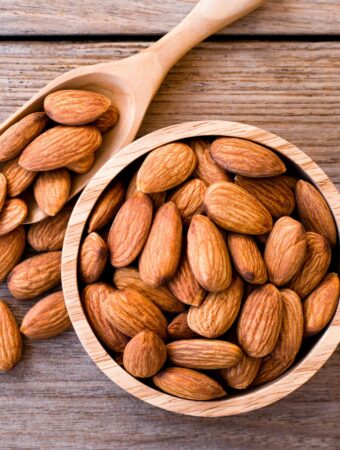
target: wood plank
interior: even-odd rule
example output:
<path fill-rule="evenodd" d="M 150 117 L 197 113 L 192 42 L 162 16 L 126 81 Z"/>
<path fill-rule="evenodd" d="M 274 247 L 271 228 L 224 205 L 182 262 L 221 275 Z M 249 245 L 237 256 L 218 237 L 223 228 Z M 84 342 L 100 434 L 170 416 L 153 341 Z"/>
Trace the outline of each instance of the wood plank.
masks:
<path fill-rule="evenodd" d="M 197 0 L 164 0 L 161 5 L 155 0 L 147 0 L 138 3 L 134 1 L 102 0 L 99 5 L 93 0 L 84 0 L 80 2 L 71 2 L 67 0 L 61 0 L 54 2 L 43 0 L 16 0 L 15 5 L 9 0 L 3 0 L 0 5 L 0 20 L 1 24 L 0 35 L 4 36 L 9 35 L 75 35 L 84 34 L 88 35 L 149 34 L 162 34 L 174 27 L 190 10 Z M 338 34 L 340 30 L 339 0 L 267 0 L 266 4 L 250 16 L 223 31 L 222 34 L 243 34 L 247 35 L 266 34 Z"/>
<path fill-rule="evenodd" d="M 307 384 L 289 397 L 265 409 L 237 417 L 208 420 L 174 415 L 147 405 L 126 394 L 107 379 L 88 358 L 72 331 L 55 339 L 43 342 L 25 342 L 24 360 L 9 374 L 0 374 L 0 448 L 121 449 L 184 449 L 226 449 L 263 448 L 263 442 L 270 448 L 337 448 L 340 435 L 337 419 L 340 405 L 340 392 L 337 380 L 340 367 L 340 351 L 336 353 L 321 371 Z M 203 44 L 180 62 L 170 73 L 150 107 L 139 135 L 161 127 L 184 121 L 204 119 L 226 119 L 254 124 L 275 132 L 296 144 L 310 155 L 340 187 L 340 157 L 338 153 L 340 85 L 340 42 L 314 43 L 316 42 L 216 42 Z M 5 118 L 48 81 L 58 74 L 75 66 L 106 61 L 127 56 L 146 47 L 147 43 L 90 43 L 3 42 L 0 47 L 0 121 Z M 14 301 L 3 284 L 0 296 L 8 300 L 19 321 L 32 302 Z"/>

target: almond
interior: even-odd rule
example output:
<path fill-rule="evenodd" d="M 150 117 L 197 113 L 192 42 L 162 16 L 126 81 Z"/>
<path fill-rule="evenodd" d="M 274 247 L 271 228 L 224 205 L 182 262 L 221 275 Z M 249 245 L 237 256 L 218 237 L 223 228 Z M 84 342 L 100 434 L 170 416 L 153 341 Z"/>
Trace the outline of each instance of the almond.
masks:
<path fill-rule="evenodd" d="M 224 229 L 240 233 L 254 235 L 266 233 L 272 229 L 272 217 L 266 208 L 253 196 L 241 187 L 229 182 L 220 182 L 210 185 L 207 189 L 204 200 L 204 203 L 209 216 L 213 221 Z"/>
<path fill-rule="evenodd" d="M 261 362 L 261 358 L 255 358 L 244 354 L 242 358 L 239 363 L 232 367 L 225 369 L 221 369 L 220 374 L 223 379 L 228 383 L 228 385 L 235 389 L 245 389 L 252 384 L 257 375 L 260 368 Z"/>
<path fill-rule="evenodd" d="M 331 246 L 336 246 L 337 234 L 335 223 L 330 208 L 321 194 L 313 185 L 300 179 L 296 186 L 295 191 L 299 216 L 300 216 L 301 220 L 305 226 L 307 231 L 313 231 L 325 237 L 330 242 Z"/>
<path fill-rule="evenodd" d="M 157 306 L 164 311 L 174 313 L 184 311 L 184 306 L 169 290 L 166 286 L 162 286 L 155 288 L 148 285 L 141 279 L 138 270 L 129 266 L 128 268 L 122 268 L 115 271 L 113 279 L 115 286 L 119 289 L 132 289 L 137 291 L 147 297 Z"/>
<path fill-rule="evenodd" d="M 36 176 L 36 172 L 29 171 L 21 167 L 18 163 L 19 157 L 10 160 L 3 165 L 1 169 L 2 174 L 6 177 L 7 183 L 7 195 L 11 197 L 17 196 L 30 186 Z"/>
<path fill-rule="evenodd" d="M 44 112 L 36 112 L 26 116 L 16 123 L 11 126 L 4 132 L 0 135 L 0 161 L 6 161 L 15 157 L 35 138 L 41 133 L 47 122 L 47 118 Z"/>
<path fill-rule="evenodd" d="M 83 280 L 86 284 L 93 283 L 97 281 L 101 275 L 105 268 L 107 262 L 108 256 L 107 246 L 104 240 L 96 232 L 92 232 L 85 238 L 83 242 L 80 250 L 79 263 L 80 273 Z"/>
<path fill-rule="evenodd" d="M 224 341 L 218 340 L 196 339 L 191 339 L 187 340 L 181 340 L 172 342 L 166 345 L 167 352 L 169 361 L 174 364 L 183 367 L 195 369 L 202 369 L 207 370 L 231 367 L 237 364 L 241 359 L 243 355 L 242 351 L 237 345 Z"/>
<path fill-rule="evenodd" d="M 148 154 L 141 166 L 137 175 L 137 190 L 147 193 L 152 193 L 161 192 L 177 186 L 183 182 L 191 175 L 195 168 L 197 160 L 195 154 L 189 146 L 183 143 L 175 142 L 159 147 Z"/>
<path fill-rule="evenodd" d="M 23 319 L 20 329 L 21 333 L 27 337 L 33 339 L 48 339 L 56 336 L 71 328 L 71 324 L 66 307 L 62 290 L 51 294 L 36 303 L 26 314 Z"/>
<path fill-rule="evenodd" d="M 8 277 L 8 287 L 13 296 L 18 299 L 32 299 L 54 287 L 61 282 L 61 251 L 55 251 L 34 256 L 25 260 L 13 268 Z"/>
<path fill-rule="evenodd" d="M 104 114 L 111 104 L 111 100 L 101 94 L 94 92 L 83 90 L 58 90 L 46 96 L 44 102 L 44 108 L 47 115 L 56 122 L 66 125 L 85 125 L 97 119 Z"/>
<path fill-rule="evenodd" d="M 137 291 L 130 289 L 124 289 L 113 292 L 103 299 L 103 310 L 106 317 L 109 322 L 123 333 L 131 337 L 146 329 L 154 332 L 162 338 L 166 337 L 167 323 L 166 319 L 158 307 L 148 298 Z"/>
<path fill-rule="evenodd" d="M 97 231 L 104 227 L 106 225 L 111 222 L 118 210 L 124 199 L 125 194 L 125 190 L 124 185 L 121 180 L 117 180 L 111 185 L 106 189 L 100 197 L 92 211 L 89 221 L 88 232 Z"/>
<path fill-rule="evenodd" d="M 213 292 L 217 292 L 225 290 L 231 283 L 232 272 L 231 265 L 227 249 L 223 238 L 217 227 L 213 224 L 209 218 L 201 215 L 196 215 L 192 220 L 188 232 L 188 248 L 187 250 L 190 266 L 195 277 L 201 286 L 208 291 Z"/>
<path fill-rule="evenodd" d="M 95 127 L 87 126 L 82 127 L 70 126 L 56 126 L 46 131 L 29 144 L 22 153 L 19 159 L 19 165 L 27 170 L 38 171 L 46 171 L 61 168 L 93 153 L 100 147 L 102 140 L 101 134 Z"/>
<path fill-rule="evenodd" d="M 325 275 L 328 269 L 331 259 L 331 249 L 328 241 L 322 236 L 313 232 L 306 232 L 307 247 L 304 264 L 298 273 L 293 277 L 289 283 L 288 287 L 297 293 L 300 298 L 302 299 L 308 295 L 319 283 Z"/>
<path fill-rule="evenodd" d="M 102 134 L 105 133 L 111 129 L 115 126 L 119 119 L 119 112 L 115 106 L 111 104 L 107 110 L 95 121 L 92 125 L 96 127 Z"/>
<path fill-rule="evenodd" d="M 254 177 L 269 177 L 282 174 L 286 171 L 285 165 L 276 154 L 265 147 L 248 140 L 236 138 L 227 138 L 223 137 L 214 140 L 211 146 L 210 152 L 215 162 L 226 170 L 239 175 Z"/>
<path fill-rule="evenodd" d="M 160 372 L 153 377 L 154 384 L 160 389 L 169 394 L 182 398 L 193 400 L 210 400 L 222 397 L 226 395 L 226 393 L 220 384 L 213 379 L 202 373 L 192 370 L 183 368 L 169 367 Z"/>
<path fill-rule="evenodd" d="M 0 252 L 1 256 L 0 269 L 0 282 L 4 281 L 8 274 L 13 268 L 20 260 L 25 248 L 26 239 L 24 227 L 20 226 L 11 232 L 3 236 L 0 236 Z"/>
<path fill-rule="evenodd" d="M 279 359 L 274 358 L 271 354 L 262 359 L 260 369 L 252 385 L 255 386 L 259 386 L 269 382 L 277 378 L 284 372 L 288 369 L 291 363 L 287 364 L 282 363 Z"/>
<path fill-rule="evenodd" d="M 210 145 L 209 141 L 200 138 L 196 138 L 191 140 L 190 145 L 194 151 L 196 155 L 197 159 L 197 165 L 194 174 L 194 176 L 200 179 L 208 186 L 216 182 L 223 181 L 232 181 L 231 175 L 226 172 L 220 167 L 215 163 L 210 154 Z"/>
<path fill-rule="evenodd" d="M 28 242 L 33 249 L 39 252 L 61 250 L 67 226 L 72 210 L 71 208 L 65 208 L 53 217 L 48 217 L 31 225 L 28 232 L 27 237 Z"/>
<path fill-rule="evenodd" d="M 134 261 L 141 251 L 148 237 L 152 221 L 153 209 L 152 203 L 147 194 L 137 192 L 134 196 L 126 200 L 121 207 L 116 216 L 110 229 L 108 240 L 108 247 L 110 255 L 110 261 L 113 267 L 123 267 L 128 265 Z"/>
<path fill-rule="evenodd" d="M 249 283 L 256 284 L 264 284 L 267 280 L 267 270 L 263 258 L 253 237 L 237 233 L 229 233 L 228 238 L 228 245 L 229 253 L 236 269 L 243 279 Z"/>
<path fill-rule="evenodd" d="M 188 324 L 190 328 L 198 334 L 207 338 L 216 338 L 222 335 L 231 327 L 235 320 L 240 309 L 243 292 L 243 281 L 238 277 L 234 277 L 233 281 L 227 289 L 221 292 L 208 294 L 203 303 L 199 307 L 194 306 L 190 307 L 188 314 Z"/>
<path fill-rule="evenodd" d="M 167 202 L 157 211 L 150 233 L 139 260 L 139 268 L 141 279 L 147 284 L 154 287 L 159 286 L 174 276 L 179 263 L 181 253 L 182 231 L 182 222 L 177 208 L 173 202 Z"/>
<path fill-rule="evenodd" d="M 14 198 L 12 199 L 8 199 L 5 203 L 3 208 L 0 214 L 0 237 L 10 232 L 16 228 L 23 223 L 27 215 L 27 208 L 26 203 L 22 200 L 18 198 Z"/>
<path fill-rule="evenodd" d="M 94 152 L 92 154 L 73 162 L 67 165 L 66 168 L 76 173 L 83 174 L 83 173 L 87 173 L 91 168 L 94 163 L 96 157 Z"/>
<path fill-rule="evenodd" d="M 0 371 L 7 371 L 13 368 L 15 364 L 17 364 L 21 357 L 22 349 L 22 340 L 16 320 L 13 314 L 6 303 L 0 300 Z"/>
<path fill-rule="evenodd" d="M 267 178 L 256 179 L 248 177 L 245 177 L 238 175 L 235 180 L 236 184 L 242 187 L 246 190 L 262 203 L 272 216 L 278 218 L 284 216 L 288 216 L 293 212 L 295 205 L 295 197 L 293 192 L 282 178 L 284 176 L 279 176 Z"/>
<path fill-rule="evenodd" d="M 249 356 L 258 357 L 262 357 L 267 355 L 272 352 L 277 342 L 281 328 L 283 313 L 283 304 L 280 293 L 277 288 L 271 284 L 267 284 L 251 293 L 247 298 L 241 312 L 237 330 L 238 340 L 242 348 Z"/>
<path fill-rule="evenodd" d="M 6 200 L 6 196 L 8 188 L 7 184 L 7 180 L 5 176 L 1 173 L 0 174 L 0 211 L 2 210 Z"/>
<path fill-rule="evenodd" d="M 184 222 L 188 223 L 194 215 L 203 212 L 203 200 L 206 188 L 205 184 L 201 180 L 197 179 L 193 179 L 188 181 L 177 189 L 170 195 L 169 200 L 175 203 L 179 211 Z"/>
<path fill-rule="evenodd" d="M 148 194 L 152 201 L 154 209 L 154 211 L 156 211 L 165 203 L 166 197 L 166 191 L 162 192 Z M 128 199 L 137 193 L 137 184 L 136 186 L 137 178 L 137 173 L 139 172 L 135 172 L 130 181 L 127 190 L 126 195 L 126 199 Z"/>
<path fill-rule="evenodd" d="M 280 178 L 290 189 L 294 191 L 298 180 L 296 177 L 290 175 L 284 174 L 286 175 L 281 175 Z"/>
<path fill-rule="evenodd" d="M 182 312 L 175 317 L 170 323 L 167 328 L 168 334 L 171 340 L 175 340 L 192 339 L 199 336 L 189 327 L 187 320 L 188 312 Z"/>
<path fill-rule="evenodd" d="M 305 326 L 304 335 L 309 336 L 318 333 L 326 327 L 332 318 L 336 310 L 338 304 L 340 292 L 339 278 L 336 273 L 329 273 L 322 281 L 308 296 L 303 303 L 304 316 L 305 320 Z"/>
<path fill-rule="evenodd" d="M 82 300 L 90 324 L 99 339 L 103 342 L 105 346 L 114 351 L 119 352 L 123 351 L 130 338 L 124 334 L 111 324 L 107 319 L 103 309 L 103 301 L 115 291 L 110 285 L 100 282 L 101 283 L 96 283 L 86 286 L 82 293 Z"/>
<path fill-rule="evenodd" d="M 69 198 L 71 187 L 71 177 L 69 172 L 65 169 L 60 169 L 41 173 L 36 180 L 34 186 L 34 196 L 40 209 L 48 215 L 51 216 L 55 216 L 63 207 Z"/>
<path fill-rule="evenodd" d="M 146 378 L 155 375 L 163 366 L 166 360 L 166 348 L 164 343 L 160 337 L 149 330 L 145 330 L 134 336 L 128 343 L 124 350 L 123 361 L 124 368 L 133 376 L 141 378 Z"/>
<path fill-rule="evenodd" d="M 268 272 L 269 280 L 277 286 L 281 286 L 287 284 L 292 278 L 301 268 L 304 262 L 307 244 L 306 235 L 305 231 L 301 223 L 290 217 L 281 217 L 275 224 L 268 238 L 265 248 L 264 257 Z"/>

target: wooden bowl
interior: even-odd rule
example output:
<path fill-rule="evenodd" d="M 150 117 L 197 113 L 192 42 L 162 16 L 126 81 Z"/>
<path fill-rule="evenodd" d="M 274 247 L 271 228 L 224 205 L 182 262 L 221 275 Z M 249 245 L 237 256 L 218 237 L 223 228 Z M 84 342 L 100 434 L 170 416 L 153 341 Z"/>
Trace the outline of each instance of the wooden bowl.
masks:
<path fill-rule="evenodd" d="M 340 222 L 340 195 L 325 173 L 303 152 L 287 141 L 267 131 L 245 124 L 221 121 L 199 121 L 179 124 L 159 130 L 141 138 L 126 147 L 108 161 L 91 180 L 81 195 L 72 213 L 65 238 L 62 261 L 62 280 L 67 308 L 75 330 L 81 342 L 91 358 L 106 375 L 119 386 L 131 394 L 151 404 L 167 410 L 188 415 L 213 417 L 233 415 L 257 409 L 272 403 L 288 395 L 312 377 L 333 353 L 340 341 L 340 305 L 330 324 L 307 353 L 294 364 L 292 368 L 271 383 L 228 398 L 210 401 L 192 401 L 178 398 L 161 392 L 144 384 L 130 375 L 114 361 L 97 339 L 88 322 L 82 306 L 78 289 L 77 272 L 77 263 L 79 247 L 86 222 L 92 209 L 100 195 L 107 186 L 121 171 L 138 158 L 159 146 L 177 140 L 199 136 L 226 136 L 244 138 L 269 147 L 293 163 L 301 177 L 311 181 L 318 187 L 332 210 L 338 230 Z"/>

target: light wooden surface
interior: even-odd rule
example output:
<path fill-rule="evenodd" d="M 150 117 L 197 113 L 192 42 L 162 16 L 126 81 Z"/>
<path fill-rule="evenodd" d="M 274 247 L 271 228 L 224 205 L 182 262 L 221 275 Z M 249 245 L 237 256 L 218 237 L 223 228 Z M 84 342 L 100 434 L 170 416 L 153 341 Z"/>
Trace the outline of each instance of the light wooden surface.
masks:
<path fill-rule="evenodd" d="M 49 342 L 26 343 L 23 362 L 9 374 L 0 374 L 0 448 L 120 449 L 226 449 L 300 448 L 337 449 L 340 436 L 338 421 L 340 406 L 339 374 L 340 368 L 340 354 L 339 350 L 312 380 L 288 398 L 262 410 L 234 418 L 212 419 L 183 417 L 155 409 L 128 395 L 106 378 L 90 360 L 73 333 L 69 332 Z M 339 128 L 340 42 L 292 42 L 250 41 L 204 44 L 190 54 L 171 71 L 150 109 L 139 134 L 182 121 L 206 119 L 224 119 L 251 123 L 275 132 L 296 144 L 316 161 L 340 188 Z M 61 72 L 77 66 L 126 56 L 146 46 L 143 42 L 110 43 L 106 42 L 17 42 L 1 42 L 0 51 L 0 116 L 2 121 L 42 86 Z M 8 299 L 19 319 L 30 305 L 11 300 L 3 287 L 1 295 Z"/>

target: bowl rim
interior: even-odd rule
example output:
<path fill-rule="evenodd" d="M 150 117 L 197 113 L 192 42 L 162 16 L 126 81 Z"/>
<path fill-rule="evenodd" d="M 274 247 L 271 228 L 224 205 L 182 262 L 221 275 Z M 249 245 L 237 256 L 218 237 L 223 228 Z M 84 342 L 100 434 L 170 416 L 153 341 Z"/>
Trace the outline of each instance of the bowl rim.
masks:
<path fill-rule="evenodd" d="M 143 383 L 130 375 L 114 361 L 94 334 L 82 307 L 77 280 L 77 264 L 80 241 L 89 215 L 99 196 L 111 181 L 129 164 L 158 146 L 182 139 L 204 136 L 227 136 L 248 139 L 271 148 L 297 165 L 320 191 L 330 207 L 334 217 L 338 233 L 340 226 L 340 195 L 334 185 L 320 167 L 308 156 L 298 148 L 284 139 L 270 132 L 251 125 L 235 122 L 216 120 L 186 122 L 160 129 L 142 137 L 128 145 L 115 154 L 93 177 L 80 196 L 74 208 L 66 231 L 62 255 L 62 283 L 65 301 L 71 321 L 80 341 L 90 357 L 105 374 L 121 388 L 145 402 L 169 411 L 195 416 L 214 417 L 234 415 L 251 411 L 269 405 L 288 395 L 310 379 L 329 358 L 340 342 L 340 304 L 332 320 L 317 342 L 299 362 L 277 379 L 265 385 L 229 398 L 207 401 L 195 401 L 178 398 L 159 391 Z"/>

